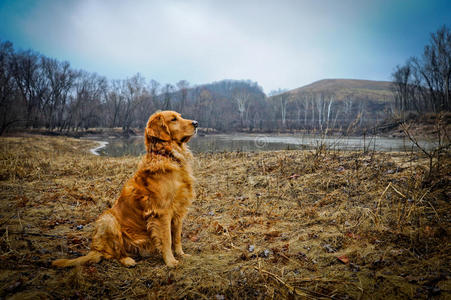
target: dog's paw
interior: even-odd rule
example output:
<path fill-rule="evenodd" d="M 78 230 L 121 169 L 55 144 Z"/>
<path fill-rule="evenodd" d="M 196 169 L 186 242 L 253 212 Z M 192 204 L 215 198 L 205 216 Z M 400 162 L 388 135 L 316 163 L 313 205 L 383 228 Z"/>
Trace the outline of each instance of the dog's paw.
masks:
<path fill-rule="evenodd" d="M 181 253 L 177 253 L 178 256 L 182 258 L 188 258 L 192 256 L 189 254 L 187 254 L 183 252 Z"/>
<path fill-rule="evenodd" d="M 134 267 L 136 265 L 136 261 L 133 258 L 129 257 L 124 257 L 126 258 L 122 258 L 120 261 L 124 266 L 129 267 Z"/>
<path fill-rule="evenodd" d="M 179 263 L 179 261 L 175 259 L 171 260 L 170 260 L 166 262 L 166 265 L 170 268 L 176 267 Z"/>
<path fill-rule="evenodd" d="M 190 257 L 191 255 L 184 253 L 184 252 L 181 247 L 177 249 L 176 247 L 175 254 L 178 256 L 184 258 Z"/>

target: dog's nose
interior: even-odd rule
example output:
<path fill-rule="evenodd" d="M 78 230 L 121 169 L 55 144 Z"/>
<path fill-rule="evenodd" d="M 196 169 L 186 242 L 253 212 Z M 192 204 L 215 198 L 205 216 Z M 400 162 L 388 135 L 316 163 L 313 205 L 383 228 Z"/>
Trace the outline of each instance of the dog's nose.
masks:
<path fill-rule="evenodd" d="M 198 126 L 198 122 L 197 121 L 193 121 L 192 124 L 196 129 Z"/>

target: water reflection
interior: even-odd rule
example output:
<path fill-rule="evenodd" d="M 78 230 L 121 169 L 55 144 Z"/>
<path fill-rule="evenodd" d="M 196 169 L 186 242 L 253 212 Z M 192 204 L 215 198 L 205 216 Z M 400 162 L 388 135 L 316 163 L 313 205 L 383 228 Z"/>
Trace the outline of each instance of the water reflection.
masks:
<path fill-rule="evenodd" d="M 381 151 L 409 151 L 414 148 L 409 140 L 401 138 L 389 138 L 373 137 L 369 138 L 357 137 L 333 137 L 281 135 L 220 134 L 220 135 L 195 136 L 189 143 L 190 148 L 194 153 L 207 152 L 220 152 L 239 151 L 243 152 L 254 151 L 293 150 L 312 149 L 317 147 L 322 144 L 330 149 L 337 150 L 364 150 L 362 149 Z M 121 139 L 111 139 L 106 146 L 98 151 L 101 155 L 114 156 L 121 156 L 128 155 L 137 156 L 145 153 L 143 137 L 132 137 Z M 427 148 L 433 147 L 431 143 L 424 141 L 421 144 Z"/>

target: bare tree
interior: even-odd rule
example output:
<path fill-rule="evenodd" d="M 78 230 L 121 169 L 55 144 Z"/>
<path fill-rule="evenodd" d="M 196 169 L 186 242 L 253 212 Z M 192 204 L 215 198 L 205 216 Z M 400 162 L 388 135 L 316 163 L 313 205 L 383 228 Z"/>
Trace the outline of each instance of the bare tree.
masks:
<path fill-rule="evenodd" d="M 318 114 L 318 127 L 321 131 L 322 130 L 323 118 L 322 120 L 323 113 L 324 99 L 322 95 L 318 93 L 316 99 L 316 103 Z"/>
<path fill-rule="evenodd" d="M 12 66 L 14 58 L 14 50 L 11 42 L 0 42 L 0 119 L 0 135 L 4 133 L 11 125 L 21 121 L 21 106 L 14 102 L 17 101 L 16 86 L 14 80 Z"/>
<path fill-rule="evenodd" d="M 102 121 L 99 119 L 99 115 L 102 115 L 102 106 L 105 102 L 101 98 L 106 94 L 107 84 L 106 79 L 94 73 L 89 73 L 81 71 L 78 76 L 75 85 L 75 96 L 73 97 L 70 109 L 71 113 L 71 121 L 75 130 L 84 129 L 101 125 Z"/>
<path fill-rule="evenodd" d="M 297 96 L 292 96 L 292 102 L 296 111 L 296 123 L 298 127 L 299 128 L 300 128 L 301 122 L 302 117 L 301 117 L 303 110 L 305 113 L 305 105 L 304 98 L 305 97 L 296 95 Z"/>
<path fill-rule="evenodd" d="M 201 113 L 200 114 L 200 119 L 207 129 L 211 128 L 212 111 L 212 107 L 213 99 L 212 95 L 207 89 L 203 89 L 200 94 L 200 109 Z"/>
<path fill-rule="evenodd" d="M 43 101 L 47 92 L 48 88 L 39 63 L 40 61 L 40 56 L 38 53 L 31 51 L 23 51 L 14 55 L 13 68 L 13 74 L 17 87 L 20 92 L 25 103 L 26 110 L 25 111 L 26 127 L 33 126 L 38 126 L 40 119 L 39 119 Z"/>
<path fill-rule="evenodd" d="M 61 63 L 54 59 L 42 57 L 41 62 L 44 76 L 47 81 L 48 91 L 47 96 L 43 104 L 43 109 L 46 119 L 46 128 L 52 129 L 56 126 L 60 126 L 60 130 L 64 126 L 63 121 L 64 115 L 67 108 L 67 101 L 69 93 L 73 86 L 77 74 L 71 70 L 68 62 L 63 62 Z"/>
<path fill-rule="evenodd" d="M 409 62 L 403 66 L 396 66 L 394 73 L 392 74 L 393 80 L 393 86 L 395 94 L 395 100 L 397 104 L 401 111 L 404 111 L 408 109 L 408 104 L 409 90 L 411 71 L 411 65 Z"/>
<path fill-rule="evenodd" d="M 285 128 L 287 127 L 286 123 L 287 107 L 289 97 L 288 93 L 284 93 L 278 96 L 278 97 L 280 108 L 282 124 L 282 127 Z"/>
<path fill-rule="evenodd" d="M 349 96 L 345 99 L 344 104 L 344 113 L 345 117 L 347 120 L 351 120 L 352 116 L 353 104 L 353 100 L 351 96 Z"/>
<path fill-rule="evenodd" d="M 310 96 L 311 108 L 311 123 L 312 129 L 315 129 L 315 101 L 313 92 Z"/>
<path fill-rule="evenodd" d="M 149 95 L 150 96 L 153 103 L 154 108 L 157 109 L 162 109 L 163 107 L 161 102 L 159 98 L 160 98 L 159 95 L 160 83 L 155 80 L 151 79 L 148 85 L 148 89 Z"/>
<path fill-rule="evenodd" d="M 139 109 L 135 109 L 135 122 L 136 126 L 140 128 L 144 128 L 150 115 L 155 111 L 156 111 L 156 107 L 154 106 L 153 99 L 151 95 L 148 90 L 144 87 L 140 96 L 138 97 L 137 102 L 137 107 L 139 107 Z"/>
<path fill-rule="evenodd" d="M 117 80 L 113 80 L 110 85 L 109 89 L 106 96 L 106 106 L 108 122 L 108 126 L 111 128 L 115 127 L 119 125 L 120 114 L 123 104 L 124 100 L 121 91 L 121 81 Z"/>
<path fill-rule="evenodd" d="M 187 97 L 189 85 L 189 82 L 185 80 L 181 80 L 176 84 L 179 92 L 180 92 L 181 96 L 180 103 L 178 108 L 178 112 L 182 114 L 185 112 L 185 108 Z"/>
<path fill-rule="evenodd" d="M 250 94 L 248 90 L 243 87 L 239 87 L 241 88 L 236 88 L 233 93 L 233 97 L 237 104 L 237 108 L 240 116 L 240 124 L 241 128 L 245 127 L 246 120 L 245 119 L 246 113 L 248 106 L 248 102 L 250 98 Z"/>
<path fill-rule="evenodd" d="M 415 110 L 420 113 L 430 111 L 437 112 L 451 109 L 450 97 L 451 63 L 451 32 L 445 25 L 436 32 L 431 34 L 431 40 L 430 44 L 425 46 L 423 54 L 421 58 L 414 57 L 409 59 L 404 66 L 397 66 L 393 74 L 392 73 L 395 95 L 395 99 L 398 109 L 402 112 L 411 110 Z"/>
<path fill-rule="evenodd" d="M 123 86 L 121 92 L 124 98 L 124 102 L 122 120 L 122 129 L 127 135 L 133 122 L 134 111 L 138 104 L 140 98 L 143 96 L 145 79 L 138 73 L 133 77 L 123 81 Z"/>
<path fill-rule="evenodd" d="M 305 94 L 303 98 L 304 106 L 304 128 L 307 128 L 307 124 L 308 108 L 308 96 L 306 95 Z"/>
<path fill-rule="evenodd" d="M 434 111 L 449 110 L 451 107 L 449 102 L 450 96 L 451 60 L 451 34 L 450 29 L 443 25 L 437 32 L 431 34 L 431 40 L 430 45 L 426 45 L 424 51 L 422 59 L 422 66 L 421 71 L 432 96 L 434 101 Z"/>
<path fill-rule="evenodd" d="M 174 86 L 170 84 L 166 84 L 163 89 L 164 105 L 164 110 L 168 110 L 172 109 L 171 100 L 173 94 L 175 90 Z"/>
<path fill-rule="evenodd" d="M 327 115 L 326 120 L 327 128 L 329 128 L 329 121 L 331 113 L 331 108 L 334 101 L 334 97 L 332 96 L 331 96 L 328 101 Z"/>

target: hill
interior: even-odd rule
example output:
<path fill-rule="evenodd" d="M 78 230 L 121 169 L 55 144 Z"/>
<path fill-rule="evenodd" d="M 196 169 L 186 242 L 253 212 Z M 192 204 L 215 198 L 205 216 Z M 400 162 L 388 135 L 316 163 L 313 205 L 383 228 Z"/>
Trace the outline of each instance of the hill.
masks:
<path fill-rule="evenodd" d="M 226 80 L 198 86 L 188 89 L 187 106 L 198 109 L 200 111 L 192 111 L 192 115 L 196 115 L 205 126 L 221 131 L 227 128 L 270 131 L 275 129 L 282 130 L 316 130 L 333 129 L 339 131 L 348 130 L 351 124 L 354 129 L 361 128 L 372 128 L 377 124 L 385 121 L 393 103 L 392 82 L 349 79 L 325 79 L 286 92 L 268 97 L 262 92 L 262 88 L 255 82 L 248 81 Z M 181 92 L 176 92 L 174 96 L 175 103 L 177 99 Z"/>
<path fill-rule="evenodd" d="M 350 98 L 375 101 L 392 101 L 393 97 L 392 87 L 392 83 L 387 81 L 374 81 L 368 80 L 346 79 L 323 79 L 299 88 L 294 89 L 287 92 L 290 95 L 298 95 L 307 93 L 312 94 L 322 93 L 326 95 L 334 95 L 335 100 L 344 100 Z"/>
<path fill-rule="evenodd" d="M 387 120 L 394 102 L 391 82 L 349 79 L 324 79 L 299 88 L 269 97 L 268 102 L 279 109 L 281 118 L 280 128 L 300 128 L 310 130 L 335 130 L 348 133 L 359 134 L 362 129 L 366 130 L 377 126 Z"/>

